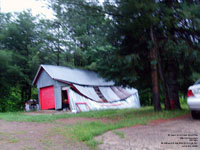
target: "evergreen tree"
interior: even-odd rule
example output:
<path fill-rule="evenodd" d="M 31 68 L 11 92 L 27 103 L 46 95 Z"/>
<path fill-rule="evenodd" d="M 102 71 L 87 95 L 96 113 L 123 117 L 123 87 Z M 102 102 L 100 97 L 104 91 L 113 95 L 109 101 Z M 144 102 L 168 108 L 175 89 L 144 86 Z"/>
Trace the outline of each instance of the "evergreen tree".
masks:
<path fill-rule="evenodd" d="M 104 46 L 108 46 L 110 45 L 107 41 L 107 31 L 110 25 L 110 21 L 106 16 L 101 5 L 99 5 L 98 1 L 94 1 L 76 0 L 73 1 L 69 0 L 64 1 L 60 0 L 49 0 L 51 6 L 56 13 L 57 20 L 61 27 L 61 31 L 65 35 L 65 39 L 67 39 L 67 43 L 65 47 L 72 55 L 73 53 L 73 58 L 74 66 L 78 67 L 82 67 L 90 69 L 95 70 L 96 62 L 98 54 L 98 49 L 104 49 Z"/>
<path fill-rule="evenodd" d="M 31 15 L 30 12 L 22 12 L 24 13 L 15 14 L 16 16 L 15 15 L 16 20 L 12 21 L 6 25 L 6 28 L 1 32 L 0 43 L 2 49 L 6 49 L 12 52 L 12 66 L 16 68 L 18 71 L 18 78 L 16 82 L 19 86 L 21 90 L 21 96 L 22 104 L 24 104 L 24 101 L 30 99 L 31 97 L 32 80 L 34 76 L 39 65 L 38 57 L 37 52 L 39 48 L 37 43 L 38 39 L 37 32 L 36 21 L 35 23 L 36 18 Z"/>

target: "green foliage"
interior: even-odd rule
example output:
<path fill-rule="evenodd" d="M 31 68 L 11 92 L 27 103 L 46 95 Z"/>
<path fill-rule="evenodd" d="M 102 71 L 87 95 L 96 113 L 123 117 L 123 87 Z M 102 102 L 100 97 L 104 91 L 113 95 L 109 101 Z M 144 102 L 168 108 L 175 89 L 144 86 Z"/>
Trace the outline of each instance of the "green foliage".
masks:
<path fill-rule="evenodd" d="M 32 90 L 32 96 L 31 94 L 32 99 L 38 99 L 38 89 L 35 87 L 33 87 Z"/>
<path fill-rule="evenodd" d="M 64 1 L 60 0 L 49 0 L 51 7 L 55 11 L 57 19 L 62 29 L 62 32 L 67 40 L 66 46 L 65 44 L 66 51 L 73 53 L 73 58 L 71 61 L 76 67 L 80 67 L 89 69 L 96 70 L 94 63 L 100 57 L 98 57 L 100 53 L 97 52 L 100 47 L 104 47 L 108 45 L 106 34 L 109 27 L 110 20 L 106 18 L 105 13 L 104 15 L 102 6 L 98 5 L 97 1 L 93 1 L 87 2 L 84 0 L 76 0 L 72 1 L 68 0 Z"/>
<path fill-rule="evenodd" d="M 185 95 L 181 94 L 179 96 L 181 106 L 184 107 L 188 108 L 187 101 L 187 97 Z"/>
<path fill-rule="evenodd" d="M 0 98 L 1 98 L 5 95 L 7 95 L 7 91 L 11 83 L 10 84 L 10 80 L 7 80 L 8 75 L 8 71 L 10 67 L 11 55 L 10 53 L 6 51 L 0 50 L 0 61 L 1 59 L 0 64 L 0 92 L 1 90 Z"/>
<path fill-rule="evenodd" d="M 0 50 L 0 88 L 0 112 L 11 111 L 16 111 L 22 109 L 19 107 L 20 101 L 19 102 L 20 98 L 19 94 L 18 89 L 13 87 L 17 85 L 16 82 L 17 78 L 18 80 L 19 74 L 18 76 L 19 71 L 17 67 L 16 66 L 12 66 L 12 54 L 10 51 L 6 50 Z"/>
<path fill-rule="evenodd" d="M 43 63 L 50 63 L 52 57 L 52 60 L 55 60 L 50 52 L 46 50 L 43 41 L 48 37 L 43 35 L 47 35 L 46 30 L 41 30 L 43 29 L 36 17 L 32 16 L 30 11 L 23 12 L 14 14 L 0 14 L 1 19 L 0 26 L 5 28 L 0 28 L 0 58 L 2 61 L 0 62 L 2 67 L 0 67 L 0 89 L 2 93 L 0 95 L 0 103 L 4 103 L 0 107 L 1 111 L 11 111 L 22 110 L 24 106 L 24 102 L 32 97 L 37 99 L 36 92 L 32 91 L 32 81 L 40 64 Z M 18 92 L 17 98 L 11 94 L 13 94 L 12 89 L 16 89 Z"/>
<path fill-rule="evenodd" d="M 147 89 L 143 89 L 139 90 L 140 100 L 141 107 L 142 106 L 151 106 L 153 102 L 152 101 L 152 93 L 150 88 L 145 88 Z"/>
<path fill-rule="evenodd" d="M 150 52 L 153 46 L 157 48 L 160 61 L 165 83 L 168 85 L 166 89 L 163 88 L 166 85 L 160 84 L 161 91 L 163 96 L 165 91 L 169 89 L 169 98 L 180 93 L 186 93 L 188 86 L 192 84 L 192 76 L 193 72 L 200 72 L 199 67 L 195 66 L 199 64 L 199 33 L 199 21 L 196 19 L 199 14 L 197 10 L 199 7 L 199 1 L 169 1 L 132 1 L 116 0 L 112 1 L 108 0 L 103 4 L 106 12 L 112 19 L 115 29 L 115 31 L 108 32 L 110 37 L 110 41 L 115 50 L 107 52 L 104 57 L 100 61 L 99 70 L 102 75 L 109 79 L 113 79 L 117 83 L 134 87 L 135 86 L 141 91 L 151 87 L 151 82 L 148 81 L 151 76 L 150 64 L 158 64 L 158 60 L 150 60 Z M 132 59 L 132 61 L 127 61 L 122 65 L 118 59 L 126 60 L 126 57 L 131 55 L 137 56 L 137 59 Z M 141 95 L 141 101 L 145 104 L 149 104 L 144 102 L 146 102 L 145 95 Z M 155 41 L 152 40 L 151 31 L 154 33 Z M 174 89 L 179 89 L 176 91 L 172 90 Z M 132 70 L 136 71 L 133 74 Z M 147 93 L 147 95 L 153 95 L 148 93 Z"/>
<path fill-rule="evenodd" d="M 151 64 L 156 64 L 161 63 L 161 67 L 167 84 L 171 81 L 177 83 L 179 89 L 176 93 L 180 93 L 185 94 L 188 87 L 198 78 L 200 70 L 199 67 L 200 62 L 199 39 L 200 22 L 199 15 L 199 1 L 161 1 L 145 0 L 141 1 L 135 0 L 105 0 L 102 6 L 98 1 L 74 0 L 48 0 L 50 6 L 55 13 L 56 19 L 54 20 L 40 19 L 33 16 L 30 11 L 13 14 L 9 14 L 0 13 L 0 92 L 0 105 L 1 111 L 11 110 L 16 108 L 1 108 L 6 107 L 5 98 L 9 101 L 14 101 L 15 97 L 11 96 L 13 92 L 13 86 L 18 91 L 16 105 L 20 109 L 24 106 L 24 101 L 32 97 L 37 99 L 37 90 L 33 89 L 31 84 L 39 64 L 49 64 L 83 68 L 96 71 L 108 80 L 113 80 L 118 85 L 136 87 L 139 91 L 142 105 L 152 105 L 151 79 Z M 155 45 L 155 41 L 152 40 L 151 31 L 153 31 L 156 41 L 156 46 L 159 52 L 159 60 L 150 60 L 150 51 Z M 161 97 L 164 97 L 164 85 L 160 84 Z M 171 79 L 171 74 L 176 75 L 176 79 Z M 177 68 L 173 66 L 171 72 L 169 68 L 174 63 Z M 17 105 L 20 100 L 22 105 Z"/>
<path fill-rule="evenodd" d="M 199 79 L 200 75 L 200 73 L 198 72 L 193 71 L 191 76 L 191 80 L 194 82 L 195 82 Z"/>
<path fill-rule="evenodd" d="M 20 90 L 17 88 L 11 88 L 9 91 L 9 95 L 7 95 L 0 99 L 0 112 L 11 112 L 22 111 L 24 109 L 24 105 L 21 104 Z"/>
<path fill-rule="evenodd" d="M 100 56 L 98 61 L 97 62 L 97 70 L 101 75 L 109 80 L 114 80 L 117 85 L 122 85 L 126 86 L 128 85 L 132 87 L 134 87 L 136 79 L 136 69 L 135 69 L 137 65 L 137 59 L 133 53 L 133 55 L 129 55 L 125 57 L 121 57 L 114 54 L 115 52 L 113 51 L 116 51 L 111 49 L 107 51 L 99 53 L 98 57 L 99 56 Z"/>
<path fill-rule="evenodd" d="M 39 59 L 37 54 L 38 48 L 39 48 L 37 43 L 38 41 L 38 37 L 36 23 L 36 18 L 32 16 L 30 12 L 28 10 L 27 12 L 23 12 L 21 13 L 15 14 L 15 18 L 14 18 L 8 23 L 7 23 L 6 27 L 0 34 L 4 36 L 1 36 L 0 44 L 3 50 L 4 49 L 9 49 L 12 55 L 12 59 L 10 65 L 12 65 L 12 69 L 16 71 L 17 77 L 17 79 L 15 80 L 16 84 L 12 86 L 18 85 L 18 86 L 21 90 L 21 98 L 22 104 L 23 104 L 25 100 L 30 99 L 31 93 L 31 84 L 34 76 L 39 65 Z"/>

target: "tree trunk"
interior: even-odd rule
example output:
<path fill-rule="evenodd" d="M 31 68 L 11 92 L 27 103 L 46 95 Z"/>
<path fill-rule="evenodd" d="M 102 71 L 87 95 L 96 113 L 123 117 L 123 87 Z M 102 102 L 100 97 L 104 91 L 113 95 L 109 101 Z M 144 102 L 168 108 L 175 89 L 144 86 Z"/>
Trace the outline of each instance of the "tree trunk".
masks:
<path fill-rule="evenodd" d="M 56 63 L 58 67 L 60 65 L 59 61 L 60 63 L 60 58 L 59 54 L 60 56 L 59 52 L 60 53 L 58 49 L 57 54 L 57 59 Z"/>
<path fill-rule="evenodd" d="M 56 52 L 57 58 L 56 63 L 58 67 L 60 64 L 60 45 L 58 40 L 57 47 L 57 54 Z"/>
<path fill-rule="evenodd" d="M 150 49 L 150 54 L 151 70 L 152 85 L 153 95 L 154 107 L 154 111 L 159 111 L 161 110 L 160 99 L 159 87 L 158 82 L 158 73 L 157 64 L 158 60 L 157 53 L 157 42 L 155 37 L 154 36 L 152 28 L 151 30 L 151 37 L 153 44 L 153 48 Z"/>
<path fill-rule="evenodd" d="M 174 61 L 176 60 L 171 59 L 170 61 L 169 59 L 168 66 L 168 77 L 169 81 L 170 97 L 170 101 L 173 101 L 174 103 L 175 109 L 181 109 L 181 107 L 179 101 L 179 88 L 177 78 L 178 71 L 179 69 L 176 62 Z"/>
<path fill-rule="evenodd" d="M 32 91 L 32 87 L 30 85 L 28 88 L 28 100 L 31 99 Z"/>
<path fill-rule="evenodd" d="M 24 103 L 24 88 L 22 86 L 21 91 L 21 102 Z"/>
<path fill-rule="evenodd" d="M 158 53 L 158 65 L 159 75 L 161 79 L 163 86 L 163 90 L 165 98 L 164 102 L 165 104 L 165 110 L 170 110 L 171 106 L 170 108 L 170 101 L 169 92 L 169 88 L 167 82 L 163 73 L 162 65 L 161 62 L 161 58 L 159 54 L 159 50 Z"/>

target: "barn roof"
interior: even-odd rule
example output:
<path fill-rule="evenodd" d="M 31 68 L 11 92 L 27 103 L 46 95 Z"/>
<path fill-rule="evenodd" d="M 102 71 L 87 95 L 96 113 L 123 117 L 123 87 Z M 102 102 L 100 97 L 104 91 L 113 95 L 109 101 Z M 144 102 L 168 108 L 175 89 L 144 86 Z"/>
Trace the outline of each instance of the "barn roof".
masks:
<path fill-rule="evenodd" d="M 106 81 L 102 78 L 96 73 L 91 71 L 79 69 L 72 68 L 60 66 L 48 65 L 40 65 L 40 66 L 36 75 L 33 81 L 33 85 L 36 85 L 38 79 L 42 71 L 45 70 L 49 75 L 52 79 L 57 80 L 63 82 L 72 83 L 72 84 L 88 86 L 113 86 L 114 84 L 114 82 L 110 81 L 108 82 Z"/>
<path fill-rule="evenodd" d="M 45 71 L 51 78 L 60 82 L 66 83 L 71 85 L 71 86 L 76 92 L 85 97 L 91 100 L 98 102 L 114 102 L 122 100 L 127 98 L 136 93 L 137 93 L 137 90 L 133 88 L 129 89 L 130 88 L 124 88 L 116 86 L 114 86 L 114 82 L 110 81 L 109 83 L 102 78 L 96 73 L 91 71 L 72 68 L 60 66 L 46 65 L 40 65 L 40 66 L 36 75 L 33 81 L 33 85 L 36 85 L 37 81 L 39 78 L 42 71 Z"/>

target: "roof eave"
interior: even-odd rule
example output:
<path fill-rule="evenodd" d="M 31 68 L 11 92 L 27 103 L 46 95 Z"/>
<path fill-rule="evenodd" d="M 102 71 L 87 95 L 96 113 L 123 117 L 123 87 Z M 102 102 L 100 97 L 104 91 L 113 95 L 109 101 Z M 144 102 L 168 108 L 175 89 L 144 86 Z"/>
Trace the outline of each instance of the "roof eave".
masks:
<path fill-rule="evenodd" d="M 53 77 L 54 80 L 64 83 L 69 84 L 73 84 L 81 86 L 92 87 L 96 87 L 94 86 L 101 87 L 107 87 L 116 86 L 111 84 L 109 85 L 91 85 L 93 84 L 89 85 L 85 84 L 80 84 L 75 82 L 71 82 L 67 81 L 54 78 Z"/>
<path fill-rule="evenodd" d="M 40 74 L 42 70 L 43 69 L 44 69 L 41 64 L 36 74 L 32 83 L 33 86 L 35 86 Z"/>

